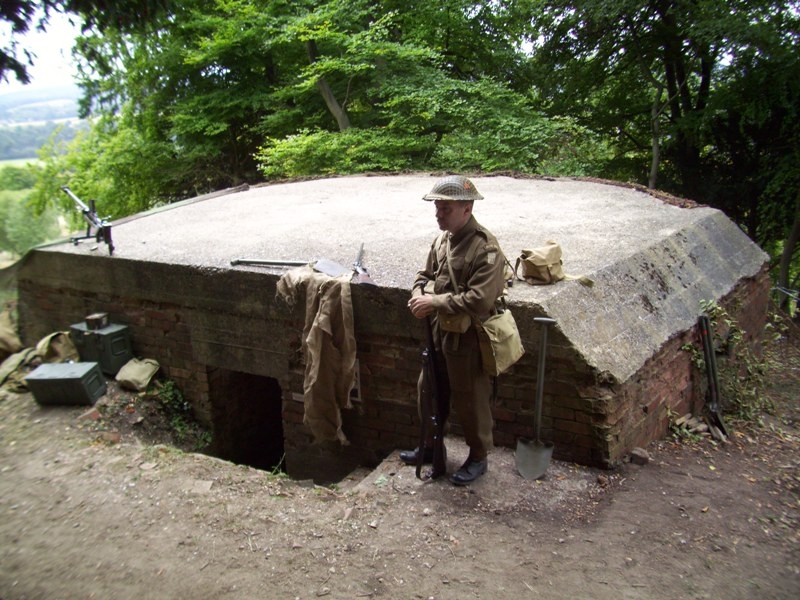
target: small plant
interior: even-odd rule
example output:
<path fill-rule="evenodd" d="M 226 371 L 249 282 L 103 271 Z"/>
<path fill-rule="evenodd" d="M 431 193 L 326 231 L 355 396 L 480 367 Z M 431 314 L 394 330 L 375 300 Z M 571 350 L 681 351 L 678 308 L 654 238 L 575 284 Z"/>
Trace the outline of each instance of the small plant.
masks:
<path fill-rule="evenodd" d="M 691 343 L 687 343 L 681 346 L 681 350 L 685 351 L 690 353 L 691 357 L 692 364 L 701 371 L 706 371 L 705 359 L 702 351 L 695 344 Z"/>
<path fill-rule="evenodd" d="M 183 442 L 194 437 L 196 449 L 203 449 L 211 444 L 211 433 L 201 428 L 194 419 L 191 407 L 173 380 L 167 380 L 159 383 L 157 395 L 158 400 L 168 419 L 173 433 L 178 442 Z"/>
<path fill-rule="evenodd" d="M 182 414 L 190 411 L 190 406 L 183 397 L 182 393 L 173 380 L 166 380 L 160 384 L 158 392 L 158 398 L 164 408 L 171 414 Z"/>
<path fill-rule="evenodd" d="M 281 456 L 281 460 L 269 471 L 270 477 L 280 478 L 284 478 L 288 477 L 285 468 L 285 463 L 286 455 L 285 453 Z"/>
<path fill-rule="evenodd" d="M 774 409 L 770 399 L 763 393 L 765 386 L 764 376 L 766 371 L 766 363 L 758 358 L 745 341 L 745 333 L 734 318 L 722 307 L 712 301 L 702 301 L 701 306 L 711 322 L 713 345 L 717 352 L 728 357 L 718 363 L 718 377 L 721 401 L 729 413 L 735 418 L 748 421 L 755 421 L 762 412 Z M 705 362 L 695 347 L 698 356 L 693 356 L 693 361 L 705 370 Z"/>

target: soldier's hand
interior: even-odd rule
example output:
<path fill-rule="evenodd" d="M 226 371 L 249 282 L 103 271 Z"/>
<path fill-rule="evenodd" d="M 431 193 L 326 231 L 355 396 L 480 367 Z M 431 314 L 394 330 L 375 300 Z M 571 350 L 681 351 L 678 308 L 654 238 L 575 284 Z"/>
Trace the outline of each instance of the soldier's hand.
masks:
<path fill-rule="evenodd" d="M 421 319 L 425 318 L 431 315 L 434 311 L 432 297 L 429 295 L 422 295 L 411 298 L 408 303 L 408 306 L 411 312 L 416 318 Z"/>

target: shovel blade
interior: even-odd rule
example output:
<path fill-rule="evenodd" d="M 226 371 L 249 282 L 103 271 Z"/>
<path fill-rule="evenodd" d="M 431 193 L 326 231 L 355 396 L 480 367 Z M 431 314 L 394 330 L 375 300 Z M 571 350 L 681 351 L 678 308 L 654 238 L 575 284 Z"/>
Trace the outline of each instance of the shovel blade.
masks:
<path fill-rule="evenodd" d="M 347 274 L 352 273 L 353 270 L 333 261 L 325 259 L 321 259 L 316 261 L 313 265 L 314 270 L 334 278 Z"/>
<path fill-rule="evenodd" d="M 553 444 L 550 442 L 543 442 L 539 440 L 529 440 L 521 437 L 517 442 L 517 447 L 515 455 L 516 468 L 525 479 L 534 480 L 541 478 L 545 473 L 549 465 L 553 451 Z"/>

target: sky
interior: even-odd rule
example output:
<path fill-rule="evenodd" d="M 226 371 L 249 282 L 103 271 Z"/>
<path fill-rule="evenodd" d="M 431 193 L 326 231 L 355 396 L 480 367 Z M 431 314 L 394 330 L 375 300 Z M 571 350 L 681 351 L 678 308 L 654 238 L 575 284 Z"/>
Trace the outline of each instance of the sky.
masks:
<path fill-rule="evenodd" d="M 52 14 L 45 34 L 34 30 L 22 37 L 19 43 L 36 54 L 35 65 L 29 72 L 32 76 L 32 82 L 24 86 L 18 82 L 12 73 L 8 81 L 0 81 L 0 95 L 25 89 L 32 90 L 73 84 L 74 67 L 70 56 L 74 38 L 79 34 L 79 27 L 71 24 L 67 16 L 60 14 Z M 5 28 L 0 34 L 4 38 L 8 37 Z"/>

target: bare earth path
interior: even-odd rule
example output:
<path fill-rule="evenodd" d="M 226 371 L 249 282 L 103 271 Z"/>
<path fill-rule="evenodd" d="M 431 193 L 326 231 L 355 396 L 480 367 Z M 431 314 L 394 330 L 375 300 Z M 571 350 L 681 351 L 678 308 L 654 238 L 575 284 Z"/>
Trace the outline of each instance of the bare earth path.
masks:
<path fill-rule="evenodd" d="M 347 480 L 334 489 L 317 487 L 175 448 L 141 442 L 141 421 L 80 419 L 86 408 L 40 408 L 29 395 L 3 392 L 0 401 L 0 599 L 252 598 L 521 599 L 531 598 L 660 599 L 699 598 L 751 599 L 792 599 L 800 597 L 800 428 L 798 350 L 785 342 L 774 351 L 782 366 L 769 375 L 777 414 L 765 416 L 761 426 L 738 426 L 729 444 L 661 442 L 648 449 L 652 460 L 644 466 L 629 464 L 611 473 L 553 461 L 543 481 L 528 482 L 515 473 L 513 451 L 496 451 L 491 457 L 489 473 L 471 488 L 456 488 L 443 481 L 422 484 L 392 455 L 374 472 Z M 463 459 L 463 444 L 448 439 L 451 469 Z"/>

